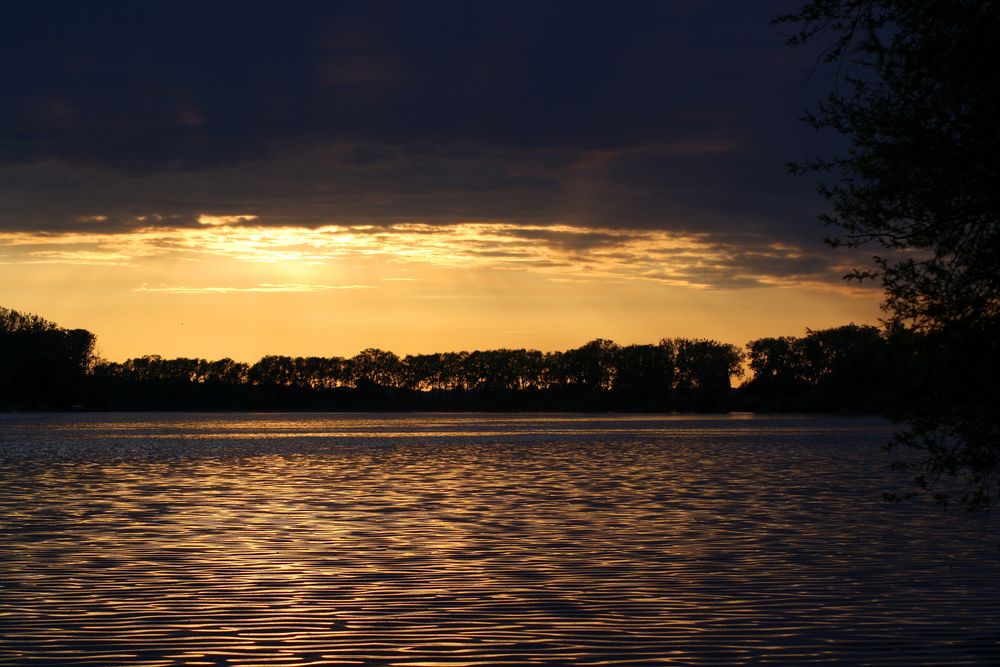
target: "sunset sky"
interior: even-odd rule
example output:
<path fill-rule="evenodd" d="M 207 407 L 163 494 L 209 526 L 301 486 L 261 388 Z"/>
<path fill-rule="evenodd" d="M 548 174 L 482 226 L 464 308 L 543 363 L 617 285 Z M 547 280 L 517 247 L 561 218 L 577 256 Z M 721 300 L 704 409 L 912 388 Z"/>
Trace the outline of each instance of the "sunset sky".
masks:
<path fill-rule="evenodd" d="M 183 3 L 71 3 L 5 10 L 0 41 L 0 304 L 97 333 L 101 355 L 114 361 L 144 354 L 254 360 L 264 354 L 349 356 L 368 346 L 406 353 L 505 347 L 566 349 L 600 336 L 625 344 L 676 336 L 707 337 L 733 343 L 878 318 L 878 290 L 848 286 L 840 277 L 867 257 L 826 247 L 814 183 L 786 175 L 785 163 L 829 150 L 835 145 L 797 120 L 831 84 L 823 75 L 810 75 L 817 53 L 785 47 L 785 30 L 768 22 L 798 2 L 503 2 Z"/>

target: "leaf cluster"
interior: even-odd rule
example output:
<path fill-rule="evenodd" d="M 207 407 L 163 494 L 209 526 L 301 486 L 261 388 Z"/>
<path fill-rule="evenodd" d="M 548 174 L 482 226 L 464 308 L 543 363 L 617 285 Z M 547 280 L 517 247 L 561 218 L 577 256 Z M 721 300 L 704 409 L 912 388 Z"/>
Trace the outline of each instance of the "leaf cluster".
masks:
<path fill-rule="evenodd" d="M 885 290 L 884 306 L 890 317 L 927 330 L 971 319 L 1000 319 L 1000 145 L 1000 29 L 1000 3 L 965 0 L 820 0 L 806 4 L 801 11 L 776 18 L 777 22 L 797 26 L 788 41 L 795 46 L 817 39 L 830 40 L 820 62 L 834 67 L 838 82 L 825 100 L 804 119 L 817 130 L 830 130 L 850 138 L 850 148 L 842 153 L 791 165 L 794 174 L 819 173 L 825 179 L 818 189 L 830 208 L 821 218 L 836 231 L 829 241 L 836 246 L 873 246 L 873 263 L 849 273 L 849 280 L 880 279 Z"/>

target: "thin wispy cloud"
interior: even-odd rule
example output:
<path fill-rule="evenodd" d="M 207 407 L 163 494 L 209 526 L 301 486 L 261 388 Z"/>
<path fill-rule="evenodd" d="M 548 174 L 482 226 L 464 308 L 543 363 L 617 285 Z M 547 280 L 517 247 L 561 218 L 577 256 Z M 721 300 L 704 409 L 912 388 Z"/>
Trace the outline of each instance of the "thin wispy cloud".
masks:
<path fill-rule="evenodd" d="M 384 266 L 417 265 L 454 269 L 485 268 L 528 271 L 550 278 L 569 280 L 641 280 L 699 289 L 736 289 L 750 287 L 812 285 L 841 291 L 858 289 L 842 283 L 843 266 L 835 262 L 840 257 L 823 249 L 813 250 L 751 234 L 727 238 L 708 233 L 689 234 L 658 230 L 627 230 L 559 225 L 537 226 L 498 222 L 457 224 L 447 226 L 413 223 L 384 226 L 258 227 L 235 225 L 172 228 L 145 228 L 119 233 L 32 234 L 27 232 L 0 234 L 0 247 L 6 246 L 26 263 L 127 264 L 151 260 L 204 261 L 219 259 L 260 266 L 262 271 L 274 273 L 291 268 L 350 266 L 353 262 L 388 261 Z M 143 287 L 143 291 L 198 293 L 320 291 L 371 287 L 366 284 L 332 285 L 277 281 L 246 287 Z M 410 282 L 413 278 L 391 274 L 373 279 L 391 282 Z"/>
<path fill-rule="evenodd" d="M 257 215 L 242 214 L 238 215 L 216 215 L 200 214 L 197 220 L 199 224 L 206 226 L 222 226 L 257 220 Z"/>

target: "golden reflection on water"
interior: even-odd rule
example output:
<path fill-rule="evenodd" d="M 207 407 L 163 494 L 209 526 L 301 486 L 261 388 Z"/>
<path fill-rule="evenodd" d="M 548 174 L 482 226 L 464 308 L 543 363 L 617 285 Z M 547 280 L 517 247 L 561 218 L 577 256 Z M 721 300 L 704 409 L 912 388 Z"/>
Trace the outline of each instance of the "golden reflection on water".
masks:
<path fill-rule="evenodd" d="M 889 481 L 880 447 L 888 431 L 884 423 L 862 420 L 456 416 L 84 416 L 0 418 L 0 500 L 4 557 L 0 566 L 0 664 L 179 665 L 608 665 L 850 662 L 886 664 L 995 664 L 1000 661 L 1000 568 L 993 545 L 980 540 L 974 526 L 914 506 L 884 506 L 877 495 Z"/>

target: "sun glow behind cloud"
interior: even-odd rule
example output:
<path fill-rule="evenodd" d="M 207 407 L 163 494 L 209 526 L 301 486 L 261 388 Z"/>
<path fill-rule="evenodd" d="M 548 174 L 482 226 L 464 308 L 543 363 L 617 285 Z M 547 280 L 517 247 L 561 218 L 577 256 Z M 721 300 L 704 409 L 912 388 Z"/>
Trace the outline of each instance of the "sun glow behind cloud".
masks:
<path fill-rule="evenodd" d="M 645 280 L 698 289 L 805 285 L 837 290 L 851 289 L 835 281 L 847 267 L 830 266 L 827 260 L 793 246 L 749 237 L 727 242 L 704 234 L 686 234 L 663 231 L 602 229 L 565 225 L 536 226 L 499 223 L 471 223 L 451 225 L 401 224 L 382 226 L 258 227 L 240 224 L 254 220 L 252 215 L 201 216 L 200 220 L 212 220 L 200 228 L 168 228 L 146 227 L 123 233 L 70 232 L 62 234 L 0 233 L 0 244 L 17 252 L 15 262 L 93 265 L 131 265 L 165 259 L 199 261 L 229 259 L 241 262 L 306 267 L 359 258 L 382 258 L 397 264 L 420 264 L 437 267 L 518 269 L 566 280 Z"/>

